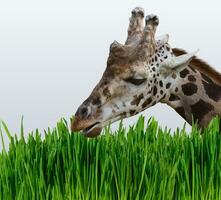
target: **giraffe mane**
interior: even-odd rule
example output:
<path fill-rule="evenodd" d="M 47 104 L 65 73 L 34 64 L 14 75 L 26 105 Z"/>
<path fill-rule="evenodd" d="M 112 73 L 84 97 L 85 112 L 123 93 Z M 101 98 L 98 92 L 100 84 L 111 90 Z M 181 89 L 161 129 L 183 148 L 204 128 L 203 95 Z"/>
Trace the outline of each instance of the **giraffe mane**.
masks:
<path fill-rule="evenodd" d="M 212 79 L 215 82 L 220 85 L 221 85 L 221 73 L 220 73 L 217 71 L 206 62 L 196 57 L 194 57 L 190 63 L 189 65 L 194 69 L 195 69 L 206 75 Z M 175 55 L 178 56 L 188 53 L 184 50 L 179 48 L 173 48 L 172 50 Z"/>

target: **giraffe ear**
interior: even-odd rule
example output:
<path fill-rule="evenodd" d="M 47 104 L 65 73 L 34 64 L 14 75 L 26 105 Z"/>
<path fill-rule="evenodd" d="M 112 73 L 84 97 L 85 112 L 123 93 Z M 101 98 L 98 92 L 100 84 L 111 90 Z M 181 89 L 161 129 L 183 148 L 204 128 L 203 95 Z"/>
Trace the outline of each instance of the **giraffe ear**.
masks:
<path fill-rule="evenodd" d="M 179 71 L 183 69 L 181 68 L 185 68 L 195 56 L 198 53 L 199 49 L 197 51 L 190 53 L 181 55 L 176 57 L 177 56 L 171 56 L 171 58 L 164 62 L 161 67 L 160 70 L 165 76 L 167 76 L 172 73 L 174 72 L 172 71 L 177 71 L 177 70 Z"/>
<path fill-rule="evenodd" d="M 190 62 L 195 56 L 199 51 L 199 49 L 197 49 L 197 51 L 190 53 L 185 54 L 177 57 L 172 57 L 170 65 L 172 66 L 169 66 L 173 69 L 176 69 L 184 67 L 190 63 Z"/>

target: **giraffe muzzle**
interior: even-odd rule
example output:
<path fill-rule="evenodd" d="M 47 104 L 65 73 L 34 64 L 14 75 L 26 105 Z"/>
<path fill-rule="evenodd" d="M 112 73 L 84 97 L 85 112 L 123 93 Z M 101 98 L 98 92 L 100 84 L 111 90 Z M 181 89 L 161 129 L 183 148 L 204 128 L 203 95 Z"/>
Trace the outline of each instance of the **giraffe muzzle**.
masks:
<path fill-rule="evenodd" d="M 100 122 L 96 122 L 92 123 L 88 121 L 90 120 L 83 120 L 77 116 L 76 116 L 72 122 L 71 125 L 71 131 L 75 132 L 82 131 L 82 134 L 87 137 L 92 137 L 90 138 L 98 136 L 101 133 L 102 129 L 101 124 Z"/>

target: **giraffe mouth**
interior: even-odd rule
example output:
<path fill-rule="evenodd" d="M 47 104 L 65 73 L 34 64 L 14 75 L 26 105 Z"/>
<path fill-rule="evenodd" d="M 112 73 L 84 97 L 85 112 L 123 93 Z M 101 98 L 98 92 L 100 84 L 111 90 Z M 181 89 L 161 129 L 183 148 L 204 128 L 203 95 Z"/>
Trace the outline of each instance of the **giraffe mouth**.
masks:
<path fill-rule="evenodd" d="M 100 135 L 101 132 L 103 127 L 104 127 L 113 123 L 114 122 L 119 120 L 122 119 L 122 114 L 118 114 L 118 115 L 103 122 L 100 122 L 98 121 L 90 125 L 85 128 L 81 129 L 76 129 L 79 130 L 77 131 L 82 130 L 82 134 L 86 137 L 91 138 L 93 138 L 99 135 Z"/>
<path fill-rule="evenodd" d="M 93 124 L 82 130 L 82 131 L 84 135 L 84 136 L 92 138 L 98 136 L 101 132 L 102 128 L 101 127 L 101 123 L 99 122 L 97 122 Z"/>

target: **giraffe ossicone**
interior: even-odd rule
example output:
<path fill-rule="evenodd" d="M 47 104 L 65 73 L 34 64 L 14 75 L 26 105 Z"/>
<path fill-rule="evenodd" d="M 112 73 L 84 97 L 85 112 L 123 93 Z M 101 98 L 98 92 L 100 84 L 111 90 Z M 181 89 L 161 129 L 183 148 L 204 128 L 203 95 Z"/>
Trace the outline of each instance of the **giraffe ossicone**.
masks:
<path fill-rule="evenodd" d="M 170 106 L 180 114 L 185 120 L 191 124 L 193 119 L 198 121 L 201 127 L 207 126 L 212 117 L 221 113 L 221 86 L 217 82 L 221 75 L 210 67 L 205 63 L 194 56 L 198 52 L 188 53 L 179 49 L 172 49 L 168 43 L 169 38 L 168 34 L 155 38 L 156 29 L 159 23 L 159 18 L 155 15 L 149 15 L 144 19 L 145 14 L 142 8 L 138 7 L 132 10 L 129 25 L 127 38 L 125 44 L 121 44 L 115 41 L 111 44 L 106 68 L 101 79 L 87 99 L 79 107 L 72 122 L 71 127 L 72 131 L 81 131 L 86 137 L 94 137 L 100 134 L 103 127 L 118 120 L 135 115 L 159 102 L 164 103 Z"/>

